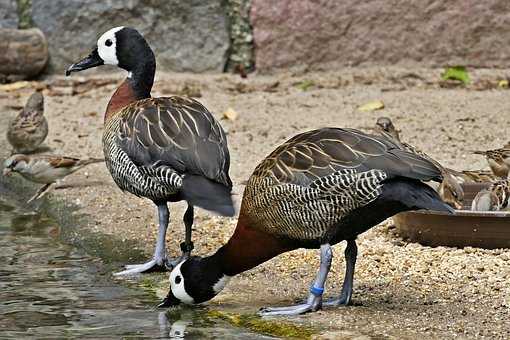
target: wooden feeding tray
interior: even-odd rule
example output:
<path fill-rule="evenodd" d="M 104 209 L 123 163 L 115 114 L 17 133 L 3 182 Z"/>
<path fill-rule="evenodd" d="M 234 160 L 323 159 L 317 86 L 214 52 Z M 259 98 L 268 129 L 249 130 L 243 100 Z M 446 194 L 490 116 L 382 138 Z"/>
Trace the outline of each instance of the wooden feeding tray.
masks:
<path fill-rule="evenodd" d="M 464 202 L 463 210 L 456 210 L 455 215 L 439 212 L 421 211 L 401 213 L 393 217 L 394 222 L 401 236 L 415 242 L 430 246 L 479 247 L 488 249 L 503 248 L 510 248 L 510 212 L 505 211 L 491 212 L 474 212 L 470 210 L 472 201 L 479 191 L 488 187 L 490 183 L 469 183 L 462 185 L 464 192 Z"/>

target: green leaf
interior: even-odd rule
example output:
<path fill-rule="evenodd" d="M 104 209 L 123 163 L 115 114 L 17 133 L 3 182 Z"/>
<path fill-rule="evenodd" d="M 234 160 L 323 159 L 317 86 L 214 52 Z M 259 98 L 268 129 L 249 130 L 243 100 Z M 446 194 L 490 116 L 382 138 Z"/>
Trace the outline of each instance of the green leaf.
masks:
<path fill-rule="evenodd" d="M 470 78 L 467 70 L 466 67 L 462 66 L 452 66 L 454 67 L 449 67 L 445 68 L 445 71 L 441 74 L 441 78 L 444 80 L 457 80 L 461 81 L 464 85 L 466 85 L 470 83 Z"/>
<path fill-rule="evenodd" d="M 312 80 L 306 79 L 302 81 L 297 83 L 296 86 L 298 88 L 302 90 L 302 91 L 306 91 L 315 85 L 314 81 Z"/>

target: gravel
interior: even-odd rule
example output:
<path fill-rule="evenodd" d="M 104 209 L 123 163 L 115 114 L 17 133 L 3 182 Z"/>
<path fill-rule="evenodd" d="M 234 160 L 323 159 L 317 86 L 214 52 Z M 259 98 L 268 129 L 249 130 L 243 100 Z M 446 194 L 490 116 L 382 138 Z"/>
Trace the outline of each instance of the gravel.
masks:
<path fill-rule="evenodd" d="M 246 79 L 228 75 L 159 74 L 153 95 L 185 92 L 192 87 L 197 98 L 219 117 L 230 107 L 240 114 L 235 121 L 221 120 L 228 134 L 232 159 L 231 176 L 235 184 L 236 200 L 240 200 L 243 188 L 241 183 L 248 178 L 256 164 L 280 143 L 299 132 L 318 127 L 331 126 L 361 128 L 373 125 L 376 118 L 383 115 L 391 117 L 402 132 L 402 138 L 451 167 L 458 169 L 477 169 L 487 167 L 483 158 L 471 154 L 469 150 L 499 147 L 510 139 L 509 107 L 510 101 L 508 90 L 494 87 L 510 70 L 477 70 L 471 73 L 473 84 L 465 88 L 439 81 L 440 70 L 385 68 L 355 68 L 308 74 L 281 74 L 269 76 L 250 76 Z M 332 308 L 291 319 L 317 329 L 323 338 L 365 339 L 370 338 L 510 338 L 510 249 L 487 250 L 468 247 L 463 249 L 440 247 L 433 248 L 405 242 L 396 235 L 393 223 L 389 220 L 359 237 L 359 254 L 355 276 L 354 307 Z M 77 187 L 53 192 L 71 204 L 78 204 L 84 213 L 91 216 L 91 224 L 82 226 L 128 241 L 137 240 L 140 248 L 151 254 L 156 234 L 156 210 L 151 202 L 121 192 L 112 181 L 104 165 L 91 165 L 64 181 Z M 318 267 L 318 252 L 313 250 L 298 250 L 285 254 L 233 279 L 225 291 L 211 302 L 213 307 L 253 313 L 263 306 L 288 304 L 305 296 Z M 58 91 L 54 88 L 46 89 L 46 109 L 50 127 L 47 143 L 55 153 L 81 157 L 101 157 L 102 113 L 116 85 L 106 85 L 78 95 L 69 95 L 72 91 Z M 227 241 L 235 226 L 236 218 L 221 218 L 199 211 L 195 223 L 195 254 L 209 254 Z M 171 223 L 167 246 L 171 255 L 176 253 L 184 231 L 182 220 L 184 203 L 171 204 Z M 339 294 L 344 272 L 343 243 L 334 247 L 335 256 L 327 284 L 326 296 Z M 4 114 L 13 115 L 30 93 L 30 88 L 17 91 L 0 93 L 0 108 Z M 361 113 L 356 108 L 372 100 L 383 100 L 385 109 Z M 121 78 L 119 74 L 106 74 L 102 78 Z M 47 83 L 63 80 L 52 78 Z"/>

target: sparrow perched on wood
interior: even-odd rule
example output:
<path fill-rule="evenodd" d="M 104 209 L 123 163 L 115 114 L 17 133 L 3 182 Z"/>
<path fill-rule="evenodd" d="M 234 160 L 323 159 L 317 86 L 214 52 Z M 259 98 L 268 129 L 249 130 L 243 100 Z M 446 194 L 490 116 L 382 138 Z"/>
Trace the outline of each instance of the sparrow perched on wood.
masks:
<path fill-rule="evenodd" d="M 17 116 L 10 122 L 7 133 L 7 139 L 14 149 L 13 153 L 29 153 L 34 151 L 39 147 L 46 137 L 48 133 L 48 126 L 46 118 L 43 116 L 44 108 L 44 98 L 41 92 L 35 92 L 29 98 L 25 106 Z"/>
<path fill-rule="evenodd" d="M 473 200 L 471 210 L 474 211 L 497 211 L 506 209 L 508 207 L 510 195 L 510 180 L 501 180 L 492 184 L 489 188 L 481 190 L 476 196 Z"/>
<path fill-rule="evenodd" d="M 57 180 L 61 179 L 82 168 L 87 165 L 104 161 L 104 159 L 93 158 L 82 160 L 75 158 L 58 156 L 44 155 L 35 155 L 15 154 L 4 161 L 4 168 L 3 172 L 4 176 L 9 176 L 12 172 L 16 172 L 26 179 L 33 182 L 44 184 L 37 192 L 34 196 L 29 199 L 27 203 L 31 202 L 42 197 L 53 188 Z"/>
<path fill-rule="evenodd" d="M 502 179 L 507 179 L 510 169 L 510 148 L 503 148 L 484 151 L 474 151 L 474 154 L 484 155 L 485 156 L 490 167 L 493 173 L 497 176 Z"/>

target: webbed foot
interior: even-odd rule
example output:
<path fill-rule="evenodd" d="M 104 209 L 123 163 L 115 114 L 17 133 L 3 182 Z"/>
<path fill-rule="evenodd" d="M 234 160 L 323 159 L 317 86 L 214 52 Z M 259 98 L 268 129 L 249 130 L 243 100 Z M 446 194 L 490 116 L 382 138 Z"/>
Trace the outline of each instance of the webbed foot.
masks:
<path fill-rule="evenodd" d="M 315 312 L 321 308 L 321 303 L 303 303 L 298 305 L 282 307 L 273 307 L 261 308 L 257 314 L 262 317 L 273 316 L 287 316 L 298 315 L 303 314 L 309 312 Z"/>
<path fill-rule="evenodd" d="M 162 259 L 153 259 L 147 262 L 142 264 L 126 265 L 125 267 L 126 269 L 120 272 L 114 273 L 115 276 L 126 276 L 142 274 L 154 272 L 164 272 L 169 271 L 173 268 L 172 261 L 167 260 L 169 259 L 164 258 Z"/>

